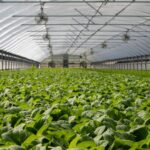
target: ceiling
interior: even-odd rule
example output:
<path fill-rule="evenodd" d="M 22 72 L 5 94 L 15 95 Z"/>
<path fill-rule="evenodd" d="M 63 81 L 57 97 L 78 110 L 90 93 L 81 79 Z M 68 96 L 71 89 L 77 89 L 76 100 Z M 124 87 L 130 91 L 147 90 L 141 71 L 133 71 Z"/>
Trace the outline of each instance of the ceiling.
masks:
<path fill-rule="evenodd" d="M 49 28 L 49 33 L 51 40 L 52 49 L 54 54 L 62 54 L 66 53 L 74 55 L 86 55 L 90 61 L 101 61 L 111 59 L 121 58 L 135 56 L 146 55 L 150 55 L 150 0 L 79 0 L 52 0 L 54 1 L 46 0 L 44 6 L 44 12 L 48 17 L 47 27 Z M 45 24 L 36 24 L 35 17 L 40 11 L 40 1 L 32 0 L 25 1 L 19 0 L 0 0 L 0 49 L 20 55 L 37 61 L 41 61 L 50 55 L 47 42 L 43 40 L 43 35 L 46 33 Z M 129 40 L 124 42 L 123 38 L 124 33 L 129 36 Z M 102 48 L 102 43 L 106 43 L 106 47 Z"/>

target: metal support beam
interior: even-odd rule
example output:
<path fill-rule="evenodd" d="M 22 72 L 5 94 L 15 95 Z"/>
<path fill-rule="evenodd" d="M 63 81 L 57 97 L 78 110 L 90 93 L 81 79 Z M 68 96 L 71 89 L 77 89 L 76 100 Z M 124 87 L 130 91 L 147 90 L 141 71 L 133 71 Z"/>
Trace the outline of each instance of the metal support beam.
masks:
<path fill-rule="evenodd" d="M 85 1 L 79 0 L 70 0 L 72 1 L 67 0 L 63 0 L 59 1 L 61 0 L 56 1 L 52 0 L 53 1 L 41 1 L 44 3 L 59 4 L 68 4 L 66 3 L 72 4 L 79 3 L 77 4 L 85 3 Z M 117 3 L 115 4 L 120 3 L 126 3 L 124 4 L 132 2 L 142 4 L 140 3 L 144 3 L 146 4 L 150 3 L 150 1 L 146 0 L 148 1 L 144 0 L 146 1 L 138 0 L 140 1 L 130 0 L 122 0 L 124 1 L 118 0 L 114 0 L 116 1 L 107 1 L 107 3 Z M 4 0 L 0 1 L 0 3 L 16 3 L 20 4 L 29 3 L 38 3 L 39 5 L 40 1 L 28 0 L 30 1 L 25 1 L 17 0 L 19 1 L 11 0 L 13 1 L 9 0 Z M 90 4 L 94 3 L 92 4 L 97 3 L 106 3 L 106 0 L 86 0 L 87 3 L 92 3 Z"/>
<path fill-rule="evenodd" d="M 110 62 L 115 62 L 117 63 L 114 65 L 119 65 L 119 68 L 117 69 L 134 69 L 139 70 L 139 66 L 140 68 L 140 70 L 145 70 L 149 69 L 147 67 L 147 63 L 150 62 L 150 55 L 141 55 L 143 56 L 128 57 L 124 58 L 120 58 L 111 60 L 112 59 L 103 61 L 95 62 L 90 63 L 94 66 L 98 66 L 100 65 L 101 67 L 101 64 L 108 64 L 110 63 L 110 67 L 112 66 Z M 134 66 L 131 66 L 131 62 L 133 65 Z M 145 63 L 143 66 L 143 62 Z M 123 68 L 120 67 L 122 66 Z"/>
<path fill-rule="evenodd" d="M 12 67 L 12 61 L 15 62 L 21 63 L 24 62 L 24 63 L 32 65 L 32 64 L 36 66 L 40 65 L 39 64 L 39 62 L 29 59 L 25 57 L 20 56 L 9 52 L 3 51 L 5 50 L 0 50 L 0 58 L 2 61 L 2 70 L 7 69 L 11 69 L 15 67 Z"/>
<path fill-rule="evenodd" d="M 115 26 L 135 26 L 136 25 L 141 26 L 145 26 L 149 27 L 150 25 L 150 24 L 136 24 L 130 23 L 132 24 L 126 23 L 127 24 L 123 23 L 118 24 L 120 23 L 116 24 L 118 23 L 110 23 L 112 24 L 107 23 L 106 25 Z M 81 24 L 73 23 L 69 23 L 71 24 L 65 23 L 54 23 L 50 24 L 47 24 L 47 26 L 68 26 L 72 25 L 81 26 L 82 25 L 83 26 L 88 24 L 85 23 L 79 23 Z M 43 24 L 21 24 L 21 26 L 46 26 Z M 88 25 L 97 26 L 103 26 L 106 24 L 104 23 L 105 24 L 100 23 L 96 23 L 94 24 L 90 24 Z"/>
<path fill-rule="evenodd" d="M 114 29 L 116 30 L 103 30 L 98 33 L 111 33 L 122 32 L 126 32 L 126 30 L 118 30 Z M 73 30 L 52 30 L 49 32 L 54 33 L 52 32 L 57 33 L 57 32 L 60 33 L 73 32 L 79 32 L 81 31 Z M 26 31 L 29 32 L 41 33 L 45 33 L 45 31 L 41 31 L 33 30 L 35 31 L 31 30 L 33 31 Z M 141 30 L 137 31 L 129 31 L 133 33 L 136 32 L 134 33 L 143 32 L 150 32 L 150 31 L 146 31 Z M 97 31 L 95 30 L 89 30 L 91 31 L 85 31 L 88 33 Z"/>

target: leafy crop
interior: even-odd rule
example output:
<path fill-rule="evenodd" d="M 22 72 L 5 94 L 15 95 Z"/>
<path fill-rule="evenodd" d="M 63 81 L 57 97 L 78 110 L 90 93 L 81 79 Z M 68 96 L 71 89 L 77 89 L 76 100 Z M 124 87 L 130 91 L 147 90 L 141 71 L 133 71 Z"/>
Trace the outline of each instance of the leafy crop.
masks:
<path fill-rule="evenodd" d="M 99 71 L 75 69 L 46 69 L 40 70 L 32 69 L 24 71 L 1 72 L 0 75 L 0 150 L 146 150 L 150 149 L 150 82 L 149 78 L 144 78 L 144 79 L 129 75 L 102 73 Z"/>
<path fill-rule="evenodd" d="M 119 70 L 115 69 L 97 69 L 99 70 L 93 69 L 87 69 L 89 70 L 100 71 L 102 73 L 106 73 L 113 74 L 111 73 L 118 74 L 125 74 L 137 76 L 142 77 L 149 77 L 150 79 L 150 70 L 129 70 L 131 69 L 127 70 L 121 69 L 123 70 L 119 69 L 121 70 L 117 69 Z"/>

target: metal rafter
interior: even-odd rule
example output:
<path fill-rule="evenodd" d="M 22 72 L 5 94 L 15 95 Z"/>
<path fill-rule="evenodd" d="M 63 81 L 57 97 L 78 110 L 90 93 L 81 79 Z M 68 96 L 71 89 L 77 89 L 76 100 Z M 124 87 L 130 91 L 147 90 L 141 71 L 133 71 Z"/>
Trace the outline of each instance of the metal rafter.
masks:
<path fill-rule="evenodd" d="M 104 23 L 102 27 L 101 27 L 93 33 L 83 42 L 71 53 L 73 53 L 77 50 L 85 43 L 90 39 L 96 34 L 97 34 L 97 32 L 101 31 L 104 27 L 108 25 L 111 21 L 115 19 L 115 17 L 119 15 L 130 6 L 133 2 L 134 1 L 131 2 L 124 7 L 119 11 L 110 19 Z"/>
<path fill-rule="evenodd" d="M 109 58 L 114 57 L 120 57 L 125 54 L 133 56 L 137 54 L 138 55 L 148 53 L 150 47 L 148 47 L 150 35 L 149 37 L 150 28 L 149 30 L 150 15 L 149 8 L 150 0 L 117 0 L 113 1 L 97 0 L 72 0 L 74 1 L 66 0 L 60 0 L 56 1 L 44 1 L 46 5 L 46 13 L 49 18 L 48 26 L 52 26 L 51 31 L 49 32 L 52 38 L 52 43 L 56 50 L 58 49 L 61 53 L 65 53 L 68 48 L 70 48 L 70 53 L 78 52 L 76 54 L 81 54 L 92 47 L 101 49 L 98 44 L 105 41 L 110 43 L 107 48 Z M 42 46 L 38 42 L 38 41 L 42 43 L 42 39 L 35 39 L 34 37 L 45 34 L 44 27 L 43 25 L 35 25 L 34 19 L 37 14 L 37 7 L 40 3 L 40 1 L 31 0 L 27 1 L 17 0 L 4 0 L 0 2 L 1 4 L 2 2 L 4 7 L 0 6 L 0 19 L 1 17 L 0 26 L 1 32 L 0 43 L 0 47 L 6 48 L 6 50 L 12 51 L 17 53 L 26 52 L 27 49 L 32 49 L 29 56 L 33 55 L 41 60 L 44 56 L 44 54 L 46 58 L 47 53 L 46 49 L 38 49 L 38 46 Z M 126 30 L 130 30 L 131 36 L 132 41 L 125 44 L 121 39 L 121 35 L 126 33 Z M 120 48 L 121 46 L 125 48 L 123 52 L 119 51 L 118 55 L 114 54 L 115 50 Z M 131 9 L 125 11 L 128 4 Z M 25 33 L 30 36 L 25 37 L 22 35 Z M 27 44 L 29 39 L 31 39 L 31 43 Z M 143 24 L 143 20 L 148 21 Z M 112 51 L 109 54 L 109 50 L 114 50 Z M 26 9 L 31 6 L 31 9 Z M 60 5 L 62 9 L 60 11 Z M 100 6 L 103 9 L 99 9 Z M 38 33 L 34 35 L 33 33 Z M 139 46 L 134 46 L 137 44 Z M 33 4 L 33 7 L 30 5 Z M 120 8 L 120 11 L 117 9 Z"/>
<path fill-rule="evenodd" d="M 72 1 L 66 0 L 60 0 L 56 1 L 52 0 L 54 1 L 41 1 L 44 3 L 59 4 L 68 4 L 66 3 L 73 4 L 77 3 L 80 4 L 85 3 L 84 1 L 78 0 L 70 0 Z M 134 3 L 140 3 L 138 4 L 145 3 L 150 3 L 150 1 L 146 0 L 145 1 L 139 0 L 140 1 L 130 0 L 117 0 L 113 1 L 107 1 L 107 3 L 129 3 L 134 1 Z M 6 0 L 2 0 L 1 2 L 0 0 L 0 3 L 11 3 L 9 4 L 14 3 L 22 4 L 29 3 L 39 3 L 39 1 L 35 1 L 31 0 L 27 1 L 16 0 L 18 1 L 10 0 L 11 1 Z M 91 3 L 106 3 L 106 1 L 104 0 L 86 0 L 86 2 Z"/>
<path fill-rule="evenodd" d="M 97 14 L 102 6 L 103 3 L 101 3 L 94 15 L 89 19 L 87 23 L 85 28 L 82 29 L 76 37 L 75 39 L 69 47 L 66 52 L 67 54 L 76 42 L 80 36 L 84 31 L 86 28 L 86 31 L 90 23 Z M 95 24 L 94 23 L 94 25 L 95 25 Z"/>
<path fill-rule="evenodd" d="M 94 15 L 84 14 L 80 11 L 77 9 L 74 10 L 80 14 L 81 15 L 72 14 L 68 14 L 64 15 L 66 14 L 62 15 L 46 15 L 50 18 L 74 18 L 72 17 L 79 18 L 86 18 L 88 21 L 90 16 L 91 17 Z M 135 15 L 131 14 L 129 15 L 120 15 L 115 17 L 118 18 L 135 18 L 146 17 L 150 17 L 150 15 Z M 23 18 L 21 17 L 28 18 L 33 18 L 37 16 L 35 15 L 14 15 L 11 17 L 17 18 L 21 18 L 19 17 Z M 95 18 L 106 18 L 109 17 L 107 18 L 112 17 L 115 15 L 109 14 L 103 14 L 102 16 L 98 15 L 95 16 Z M 91 22 L 94 24 L 94 23 L 92 20 Z"/>
<path fill-rule="evenodd" d="M 146 22 L 148 21 L 146 19 L 144 22 L 137 24 L 139 25 L 134 25 L 133 27 L 129 29 L 130 28 L 126 28 L 128 29 L 129 32 L 130 30 L 133 31 L 133 29 L 141 24 L 145 23 Z M 119 34 L 117 34 L 106 40 L 104 41 L 107 41 L 108 43 L 108 41 L 113 39 L 121 34 L 120 32 Z M 99 44 L 95 46 L 96 48 Z M 115 48 L 116 48 L 116 47 L 115 46 Z"/>

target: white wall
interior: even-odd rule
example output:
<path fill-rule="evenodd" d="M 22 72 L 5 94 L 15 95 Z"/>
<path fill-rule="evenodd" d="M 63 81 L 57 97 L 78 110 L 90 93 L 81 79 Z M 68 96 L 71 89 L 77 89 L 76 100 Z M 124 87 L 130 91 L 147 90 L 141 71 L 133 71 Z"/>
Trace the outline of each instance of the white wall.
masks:
<path fill-rule="evenodd" d="M 94 65 L 94 68 L 105 68 L 103 69 L 107 68 L 106 69 L 110 68 L 115 69 L 129 69 L 134 70 L 132 69 L 139 70 L 150 70 L 150 61 L 148 62 L 146 62 L 146 69 L 145 67 L 145 63 L 144 61 L 141 65 L 141 62 L 136 63 L 138 62 L 127 63 L 113 64 L 109 65 L 107 64 L 103 65 L 105 64 L 101 65 Z"/>
<path fill-rule="evenodd" d="M 2 64 L 3 62 L 3 69 L 16 69 L 27 68 L 31 66 L 31 65 L 21 62 L 9 61 L 2 60 L 4 61 L 2 62 L 1 58 L 0 60 L 0 70 L 2 70 Z"/>

